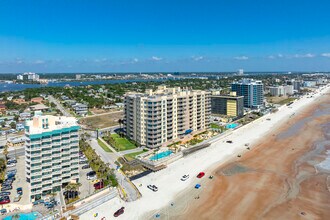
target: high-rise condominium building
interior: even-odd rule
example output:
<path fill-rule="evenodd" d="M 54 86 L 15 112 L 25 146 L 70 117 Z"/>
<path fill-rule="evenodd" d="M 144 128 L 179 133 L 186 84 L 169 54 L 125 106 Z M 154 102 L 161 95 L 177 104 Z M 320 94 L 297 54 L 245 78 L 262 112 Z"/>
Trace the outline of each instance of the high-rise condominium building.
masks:
<path fill-rule="evenodd" d="M 229 95 L 212 95 L 211 98 L 211 110 L 212 114 L 220 114 L 235 117 L 240 117 L 244 115 L 244 107 L 243 103 L 244 101 L 244 97 L 242 96 L 236 96 L 236 92 L 233 92 Z"/>
<path fill-rule="evenodd" d="M 197 90 L 193 90 L 186 88 L 182 89 L 178 87 L 176 88 L 167 88 L 164 86 L 159 86 L 156 91 L 149 90 L 144 93 L 129 93 L 125 95 L 124 131 L 129 139 L 134 140 L 140 144 L 151 148 L 160 147 L 169 143 L 177 140 L 182 136 L 188 133 L 206 129 L 209 125 L 210 107 L 210 92 Z"/>
<path fill-rule="evenodd" d="M 25 160 L 26 164 L 26 179 L 30 184 L 30 199 L 37 199 L 54 191 L 58 191 L 72 180 L 78 181 L 79 177 L 79 127 L 75 118 L 62 116 L 58 117 L 54 116 L 44 116 L 37 112 L 33 119 L 26 122 L 25 129 L 27 141 L 26 142 Z"/>
<path fill-rule="evenodd" d="M 263 89 L 264 84 L 260 81 L 256 81 L 252 79 L 242 79 L 242 80 L 235 82 L 232 83 L 231 88 L 238 96 L 244 96 L 244 107 L 253 108 L 258 108 L 262 106 L 264 100 Z"/>

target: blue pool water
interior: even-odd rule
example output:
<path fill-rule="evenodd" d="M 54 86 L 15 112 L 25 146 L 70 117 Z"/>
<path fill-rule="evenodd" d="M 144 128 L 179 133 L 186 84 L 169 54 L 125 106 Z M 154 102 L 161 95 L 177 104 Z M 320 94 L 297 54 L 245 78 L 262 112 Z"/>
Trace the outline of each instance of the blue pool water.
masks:
<path fill-rule="evenodd" d="M 169 150 L 159 153 L 156 154 L 149 158 L 151 161 L 158 160 L 168 156 L 172 154 L 173 152 Z"/>
<path fill-rule="evenodd" d="M 233 129 L 237 127 L 239 125 L 237 123 L 234 123 L 226 125 L 226 128 L 229 129 Z"/>
<path fill-rule="evenodd" d="M 33 212 L 29 213 L 25 213 L 19 214 L 19 220 L 33 220 L 37 219 L 38 215 L 40 218 L 41 214 L 38 212 Z M 5 220 L 12 220 L 12 217 L 14 216 L 8 216 L 3 219 Z"/>

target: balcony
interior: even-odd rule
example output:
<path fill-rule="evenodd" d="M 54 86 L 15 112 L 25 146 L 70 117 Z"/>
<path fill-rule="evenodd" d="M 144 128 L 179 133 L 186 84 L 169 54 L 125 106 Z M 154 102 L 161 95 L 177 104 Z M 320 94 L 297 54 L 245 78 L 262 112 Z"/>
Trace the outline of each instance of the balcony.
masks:
<path fill-rule="evenodd" d="M 62 144 L 66 144 L 70 143 L 70 140 L 62 140 L 61 142 Z"/>
<path fill-rule="evenodd" d="M 31 189 L 39 188 L 43 185 L 39 184 L 35 184 L 37 185 L 31 185 Z"/>
<path fill-rule="evenodd" d="M 43 141 L 41 142 L 51 142 L 53 140 L 50 138 L 46 138 L 41 140 Z"/>
<path fill-rule="evenodd" d="M 62 134 L 61 137 L 64 138 L 69 138 L 70 136 L 70 134 Z"/>

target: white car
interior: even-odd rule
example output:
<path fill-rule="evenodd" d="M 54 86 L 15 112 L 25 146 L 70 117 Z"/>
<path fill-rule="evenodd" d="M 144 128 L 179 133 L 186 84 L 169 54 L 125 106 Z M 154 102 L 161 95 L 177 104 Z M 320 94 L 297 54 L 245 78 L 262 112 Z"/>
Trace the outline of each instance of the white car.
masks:
<path fill-rule="evenodd" d="M 189 179 L 189 174 L 185 174 L 187 175 L 183 175 L 181 179 L 181 181 L 187 181 L 185 180 Z"/>
<path fill-rule="evenodd" d="M 6 167 L 13 167 L 17 165 L 15 163 L 11 163 L 6 165 L 8 166 Z"/>

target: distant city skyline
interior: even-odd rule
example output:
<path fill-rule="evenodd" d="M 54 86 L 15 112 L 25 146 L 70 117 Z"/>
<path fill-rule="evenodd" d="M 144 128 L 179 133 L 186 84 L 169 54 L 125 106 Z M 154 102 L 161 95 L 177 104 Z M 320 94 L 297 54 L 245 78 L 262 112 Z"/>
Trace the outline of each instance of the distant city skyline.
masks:
<path fill-rule="evenodd" d="M 39 72 L 45 73 L 66 72 L 180 72 L 194 71 L 213 72 L 236 71 L 243 68 L 245 72 L 254 71 L 330 71 L 330 15 L 328 11 L 330 3 L 324 0 L 317 1 L 305 0 L 271 0 L 267 1 L 255 0 L 248 1 L 244 0 L 228 1 L 221 0 L 159 1 L 146 0 L 138 1 L 127 0 L 123 1 L 106 0 L 91 1 L 65 0 L 51 1 L 25 1 L 13 0 L 0 3 L 0 73 Z"/>

